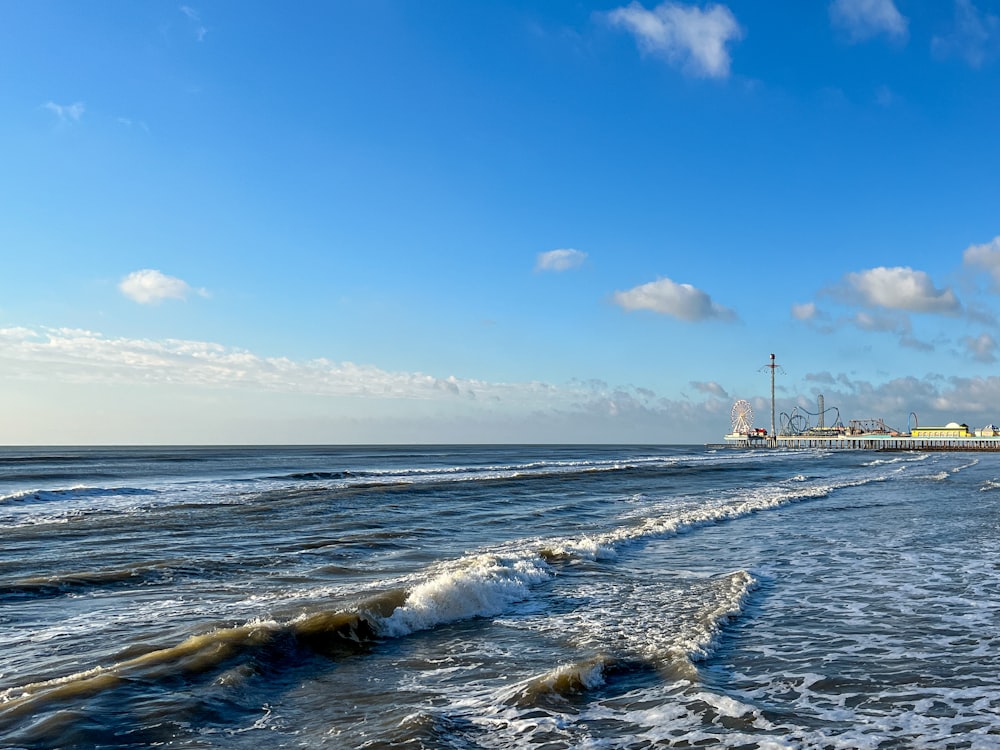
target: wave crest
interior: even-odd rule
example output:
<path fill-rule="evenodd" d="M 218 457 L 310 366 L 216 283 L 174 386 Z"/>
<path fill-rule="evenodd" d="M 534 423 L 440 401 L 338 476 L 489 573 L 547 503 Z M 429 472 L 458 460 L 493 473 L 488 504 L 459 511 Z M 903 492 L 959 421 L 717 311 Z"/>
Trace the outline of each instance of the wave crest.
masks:
<path fill-rule="evenodd" d="M 397 637 L 459 620 L 500 614 L 511 604 L 527 597 L 531 586 L 551 577 L 552 573 L 547 563 L 540 557 L 531 553 L 517 555 L 484 554 L 465 558 L 410 589 L 405 601 L 392 614 L 381 621 L 380 630 L 384 635 Z"/>

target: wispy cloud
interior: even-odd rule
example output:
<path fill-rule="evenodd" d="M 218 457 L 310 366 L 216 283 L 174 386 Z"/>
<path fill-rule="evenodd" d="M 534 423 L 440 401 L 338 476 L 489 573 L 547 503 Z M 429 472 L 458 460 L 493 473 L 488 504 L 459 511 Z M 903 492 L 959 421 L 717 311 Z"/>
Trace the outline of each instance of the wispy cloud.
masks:
<path fill-rule="evenodd" d="M 855 42 L 864 41 L 883 34 L 891 38 L 901 40 L 906 39 L 908 35 L 908 21 L 897 9 L 893 0 L 834 0 L 828 8 L 832 24 L 846 32 L 850 41 Z"/>
<path fill-rule="evenodd" d="M 899 342 L 901 346 L 923 352 L 930 352 L 935 351 L 935 347 L 932 343 L 919 339 L 914 336 L 907 334 L 900 336 Z"/>
<path fill-rule="evenodd" d="M 119 117 L 115 119 L 119 124 L 127 128 L 131 128 L 135 125 L 148 133 L 149 129 L 148 125 L 142 121 L 134 121 L 133 119 L 125 117 Z"/>
<path fill-rule="evenodd" d="M 48 101 L 43 107 L 54 113 L 60 121 L 79 121 L 85 112 L 85 104 L 79 101 L 69 105 L 59 105 L 52 101 Z"/>
<path fill-rule="evenodd" d="M 817 306 L 814 302 L 807 302 L 809 303 L 793 304 L 791 307 L 791 314 L 796 320 L 806 321 L 816 319 L 819 313 Z"/>
<path fill-rule="evenodd" d="M 847 294 L 867 306 L 921 313 L 957 313 L 961 311 L 961 303 L 950 288 L 937 289 L 927 273 L 907 267 L 878 267 L 845 275 Z"/>
<path fill-rule="evenodd" d="M 914 336 L 912 323 L 910 317 L 904 312 L 893 310 L 866 310 L 861 310 L 838 322 L 847 323 L 862 331 L 880 333 L 890 333 L 896 335 L 901 346 L 924 352 L 933 351 L 935 346 Z"/>
<path fill-rule="evenodd" d="M 630 311 L 643 309 L 669 315 L 685 321 L 720 320 L 736 320 L 736 312 L 713 301 L 707 293 L 689 284 L 678 284 L 668 278 L 663 278 L 656 281 L 637 286 L 627 291 L 616 291 L 613 296 L 614 302 L 624 309 Z"/>
<path fill-rule="evenodd" d="M 875 332 L 892 332 L 900 334 L 910 334 L 912 327 L 909 319 L 906 315 L 897 313 L 896 314 L 876 313 L 865 311 L 858 311 L 850 319 L 853 324 L 861 330 Z"/>
<path fill-rule="evenodd" d="M 158 270 L 150 269 L 143 269 L 128 274 L 119 284 L 119 290 L 127 297 L 141 304 L 156 304 L 167 299 L 185 300 L 192 292 L 207 297 L 207 292 L 202 289 L 194 289 L 184 281 L 178 278 L 166 275 Z"/>
<path fill-rule="evenodd" d="M 962 339 L 962 343 L 967 353 L 976 361 L 986 363 L 995 363 L 997 360 L 997 343 L 993 337 L 989 334 L 984 332 L 979 337 L 966 337 Z"/>
<path fill-rule="evenodd" d="M 708 78 L 727 78 L 730 73 L 731 59 L 729 46 L 743 37 L 743 31 L 730 9 L 726 5 L 710 4 L 704 8 L 673 2 L 663 2 L 649 11 L 638 0 L 608 12 L 605 16 L 611 25 L 624 28 L 635 36 L 639 47 L 643 52 L 660 56 L 689 75 Z"/>
<path fill-rule="evenodd" d="M 198 11 L 187 5 L 182 5 L 179 9 L 191 22 L 197 41 L 202 42 L 207 34 L 207 28 L 202 24 L 200 14 Z"/>
<path fill-rule="evenodd" d="M 721 385 L 713 381 L 704 382 L 696 381 L 692 381 L 690 386 L 701 392 L 720 398 L 728 398 L 728 393 Z"/>
<path fill-rule="evenodd" d="M 587 258 L 587 253 L 574 249 L 557 249 L 540 253 L 537 256 L 535 269 L 539 271 L 554 271 L 559 272 L 569 270 L 581 266 Z"/>
<path fill-rule="evenodd" d="M 948 34 L 933 37 L 931 43 L 932 52 L 940 57 L 959 57 L 974 68 L 980 67 L 988 60 L 1000 54 L 1000 18 L 985 11 L 981 11 L 969 0 L 955 0 L 954 26 Z"/>

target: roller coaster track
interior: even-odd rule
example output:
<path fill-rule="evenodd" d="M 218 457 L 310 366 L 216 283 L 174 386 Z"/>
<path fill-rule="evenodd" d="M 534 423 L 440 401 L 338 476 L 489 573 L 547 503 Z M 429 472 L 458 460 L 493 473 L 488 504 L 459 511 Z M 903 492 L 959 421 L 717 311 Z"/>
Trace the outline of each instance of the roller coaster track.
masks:
<path fill-rule="evenodd" d="M 803 434 L 814 428 L 810 418 L 815 418 L 818 425 L 820 413 L 814 413 L 796 405 L 791 413 L 781 412 L 780 417 L 780 435 L 791 436 Z M 823 429 L 844 429 L 838 407 L 832 406 L 823 410 L 822 415 L 827 426 Z M 826 415 L 832 413 L 833 420 L 828 420 Z"/>

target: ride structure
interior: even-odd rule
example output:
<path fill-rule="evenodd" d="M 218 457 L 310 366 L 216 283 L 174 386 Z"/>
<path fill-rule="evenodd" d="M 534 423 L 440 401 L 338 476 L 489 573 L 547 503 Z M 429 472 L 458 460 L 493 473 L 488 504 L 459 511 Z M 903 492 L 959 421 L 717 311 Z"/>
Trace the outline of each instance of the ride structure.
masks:
<path fill-rule="evenodd" d="M 726 441 L 742 441 L 759 443 L 765 439 L 767 435 L 766 430 L 753 428 L 753 411 L 750 402 L 744 399 L 739 399 L 734 404 L 731 411 L 731 431 L 726 437 Z"/>
<path fill-rule="evenodd" d="M 770 371 L 771 407 L 771 431 L 753 427 L 753 408 L 747 399 L 738 399 L 731 409 L 731 432 L 725 436 L 725 444 L 709 444 L 713 447 L 757 448 L 821 448 L 900 451 L 1000 451 L 1000 429 L 992 424 L 972 430 L 964 423 L 951 422 L 942 427 L 919 427 L 916 412 L 909 412 L 906 432 L 888 426 L 882 418 L 851 419 L 845 427 L 837 406 L 826 407 L 823 394 L 817 396 L 817 412 L 811 412 L 799 403 L 789 412 L 780 413 L 780 422 L 776 421 L 775 371 L 783 371 L 772 352 L 769 363 L 760 369 Z"/>
<path fill-rule="evenodd" d="M 770 433 L 772 436 L 776 435 L 775 428 L 775 371 L 780 370 L 784 375 L 784 370 L 775 361 L 776 357 L 774 353 L 770 353 L 770 363 L 761 368 L 761 372 L 766 369 L 770 371 L 770 388 L 771 418 Z"/>
<path fill-rule="evenodd" d="M 780 417 L 780 425 L 779 436 L 791 436 L 810 435 L 830 437 L 843 434 L 846 429 L 841 421 L 839 409 L 835 407 L 826 407 L 824 397 L 821 393 L 818 397 L 818 411 L 814 413 L 798 405 L 794 407 L 791 413 L 781 412 Z M 831 416 L 830 425 L 827 426 L 827 414 Z M 812 419 L 816 420 L 814 425 Z"/>

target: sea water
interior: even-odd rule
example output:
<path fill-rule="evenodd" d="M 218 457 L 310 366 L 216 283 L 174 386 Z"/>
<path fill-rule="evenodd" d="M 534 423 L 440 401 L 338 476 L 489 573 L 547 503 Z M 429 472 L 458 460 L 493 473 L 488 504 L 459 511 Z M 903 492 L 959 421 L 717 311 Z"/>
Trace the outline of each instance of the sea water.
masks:
<path fill-rule="evenodd" d="M 671 446 L 0 448 L 0 746 L 31 748 L 652 748 L 1000 748 L 1000 457 L 991 454 L 717 450 Z"/>

